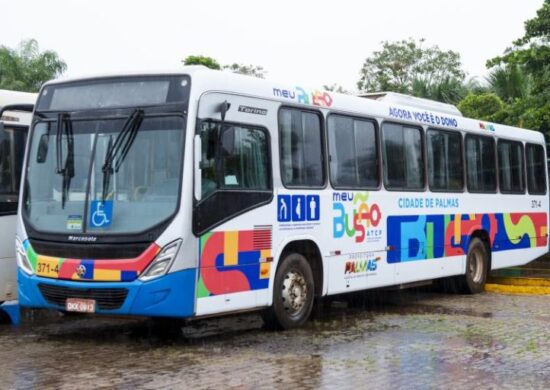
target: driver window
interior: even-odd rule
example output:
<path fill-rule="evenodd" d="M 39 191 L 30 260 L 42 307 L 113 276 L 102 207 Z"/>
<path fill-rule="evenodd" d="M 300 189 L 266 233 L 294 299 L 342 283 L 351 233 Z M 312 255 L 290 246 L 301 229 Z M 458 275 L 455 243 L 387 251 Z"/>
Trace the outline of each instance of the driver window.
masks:
<path fill-rule="evenodd" d="M 211 122 L 202 122 L 202 161 L 201 165 L 202 171 L 202 196 L 206 197 L 217 189 L 236 190 L 249 190 L 266 191 L 270 189 L 268 142 L 266 131 L 257 128 L 245 127 L 225 124 L 220 135 L 220 124 Z"/>

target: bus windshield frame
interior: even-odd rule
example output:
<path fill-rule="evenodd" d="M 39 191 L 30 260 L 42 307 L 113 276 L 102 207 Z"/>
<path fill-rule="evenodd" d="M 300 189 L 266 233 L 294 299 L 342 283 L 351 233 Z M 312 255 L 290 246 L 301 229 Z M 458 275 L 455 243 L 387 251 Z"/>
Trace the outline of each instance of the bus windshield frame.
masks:
<path fill-rule="evenodd" d="M 190 79 L 186 76 L 168 76 L 163 79 L 170 80 L 170 88 L 177 84 L 184 90 L 177 94 L 172 93 L 172 98 L 167 96 L 164 103 L 139 106 L 132 105 L 125 107 L 115 106 L 90 107 L 82 106 L 77 110 L 61 107 L 57 110 L 51 110 L 49 106 L 41 101 L 45 87 L 41 94 L 37 106 L 46 110 L 37 109 L 30 132 L 24 175 L 22 217 L 29 238 L 58 241 L 76 241 L 83 236 L 93 236 L 93 242 L 115 243 L 153 241 L 170 222 L 178 212 L 180 207 L 183 175 L 183 167 Z M 125 121 L 137 110 L 142 111 L 143 121 L 135 133 L 135 142 L 129 143 L 129 156 L 134 153 L 133 161 L 137 161 L 136 156 L 140 149 L 140 138 L 148 136 L 151 146 L 159 136 L 150 132 L 167 131 L 155 124 L 151 129 L 151 121 L 177 122 L 177 127 L 170 127 L 171 134 L 177 138 L 172 155 L 177 165 L 177 173 L 172 172 L 178 181 L 170 186 L 174 204 L 169 215 L 162 214 L 163 218 L 139 229 L 91 229 L 90 223 L 93 209 L 109 207 L 117 208 L 113 187 L 118 184 L 116 178 L 107 183 L 111 191 L 106 191 L 101 187 L 102 169 L 108 149 L 108 144 L 118 137 Z M 52 138 L 46 150 L 50 160 L 63 159 L 63 171 L 67 166 L 67 162 L 71 155 L 66 127 L 70 124 L 73 139 L 83 132 L 90 136 L 88 158 L 80 167 L 80 176 L 86 177 L 86 188 L 82 193 L 84 206 L 81 212 L 67 214 L 66 229 L 52 229 L 47 226 L 38 226 L 28 212 L 32 209 L 32 179 L 28 169 L 37 165 L 40 138 L 44 138 L 44 126 L 49 126 L 46 137 Z M 105 79 L 74 82 L 83 89 L 95 82 L 105 84 Z M 108 79 L 109 82 L 120 83 L 130 80 L 137 83 L 141 78 L 131 77 Z M 51 174 L 53 180 L 61 180 L 59 167 L 53 166 Z M 104 124 L 112 122 L 105 134 L 102 133 L 100 122 Z M 74 173 L 69 175 L 69 187 L 67 201 L 71 202 L 70 187 Z M 57 124 L 60 117 L 69 118 L 63 120 L 60 133 Z M 146 76 L 144 80 L 158 80 L 163 78 L 159 76 L 152 77 Z M 95 127 L 95 130 L 81 130 L 82 125 Z M 102 199 L 101 192 L 110 194 L 111 199 Z M 60 143 L 55 142 L 57 134 L 60 134 Z M 57 157 L 59 144 L 63 150 Z M 63 188 L 67 181 L 63 178 Z M 42 128 L 40 135 L 36 130 Z M 104 212 L 113 213 L 112 209 Z M 62 88 L 68 88 L 65 83 Z M 93 180 L 95 185 L 91 186 Z"/>

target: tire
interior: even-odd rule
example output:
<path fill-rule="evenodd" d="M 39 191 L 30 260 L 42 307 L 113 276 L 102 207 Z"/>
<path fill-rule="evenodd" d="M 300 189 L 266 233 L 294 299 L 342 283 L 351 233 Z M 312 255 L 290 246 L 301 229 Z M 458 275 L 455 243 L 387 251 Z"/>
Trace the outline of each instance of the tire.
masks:
<path fill-rule="evenodd" d="M 275 276 L 273 288 L 273 303 L 271 307 L 265 311 L 263 317 L 265 325 L 268 329 L 281 330 L 293 329 L 302 326 L 308 319 L 312 310 L 314 299 L 314 282 L 312 270 L 308 262 L 305 257 L 297 253 L 291 253 L 283 258 L 279 265 Z"/>
<path fill-rule="evenodd" d="M 468 250 L 466 261 L 466 273 L 457 280 L 458 292 L 465 294 L 475 294 L 483 292 L 488 272 L 489 256 L 488 249 L 485 243 L 476 237 L 471 240 Z"/>

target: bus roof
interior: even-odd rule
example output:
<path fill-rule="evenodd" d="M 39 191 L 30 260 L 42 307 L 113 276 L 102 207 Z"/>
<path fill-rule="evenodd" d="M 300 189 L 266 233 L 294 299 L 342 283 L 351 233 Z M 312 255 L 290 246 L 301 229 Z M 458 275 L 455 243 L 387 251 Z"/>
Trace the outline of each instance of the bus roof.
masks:
<path fill-rule="evenodd" d="M 380 120 L 402 122 L 420 126 L 432 127 L 440 129 L 459 130 L 473 133 L 498 136 L 513 139 L 540 143 L 544 143 L 544 136 L 540 132 L 463 117 L 458 110 L 452 110 L 452 106 L 425 99 L 374 99 L 311 88 L 305 88 L 298 85 L 285 83 L 222 71 L 212 70 L 202 66 L 185 66 L 176 70 L 119 73 L 115 74 L 106 74 L 77 78 L 64 78 L 50 81 L 46 85 L 68 82 L 104 78 L 131 76 L 188 75 L 192 78 L 191 87 L 191 99 L 197 99 L 205 92 L 220 92 L 235 93 L 258 98 L 279 101 L 287 104 L 351 114 L 361 116 L 374 117 Z M 413 103 L 421 100 L 423 104 Z M 373 95 L 380 96 L 381 92 Z"/>
<path fill-rule="evenodd" d="M 31 93 L 7 90 L 0 89 L 0 108 L 7 105 L 18 104 L 35 104 L 38 95 L 35 93 Z M 30 124 L 31 117 L 31 113 L 14 112 L 6 111 L 0 119 L 7 124 L 15 124 L 13 125 L 21 124 L 26 125 Z"/>

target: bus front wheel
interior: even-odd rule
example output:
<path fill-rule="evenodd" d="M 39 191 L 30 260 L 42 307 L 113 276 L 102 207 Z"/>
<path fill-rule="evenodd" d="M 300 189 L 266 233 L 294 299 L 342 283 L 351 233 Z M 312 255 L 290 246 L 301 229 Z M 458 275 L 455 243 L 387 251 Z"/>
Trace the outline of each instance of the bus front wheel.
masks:
<path fill-rule="evenodd" d="M 466 272 L 459 281 L 459 288 L 460 292 L 468 294 L 474 294 L 482 292 L 484 289 L 488 271 L 488 260 L 489 256 L 487 247 L 483 241 L 476 237 L 471 240 L 468 250 L 466 261 Z"/>
<path fill-rule="evenodd" d="M 306 322 L 310 315 L 312 310 L 314 298 L 314 289 L 313 274 L 310 266 L 305 257 L 297 253 L 291 253 L 284 257 L 277 270 L 274 281 L 273 292 L 273 303 L 271 307 L 267 309 L 263 316 L 266 326 L 271 329 L 290 329 L 300 327 Z"/>

